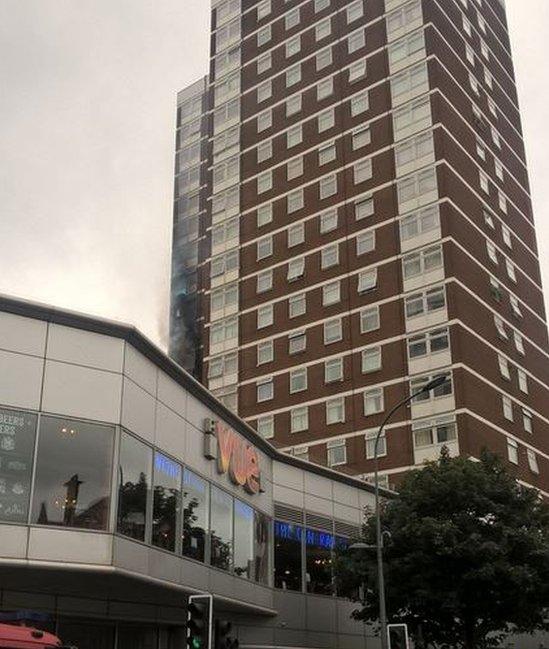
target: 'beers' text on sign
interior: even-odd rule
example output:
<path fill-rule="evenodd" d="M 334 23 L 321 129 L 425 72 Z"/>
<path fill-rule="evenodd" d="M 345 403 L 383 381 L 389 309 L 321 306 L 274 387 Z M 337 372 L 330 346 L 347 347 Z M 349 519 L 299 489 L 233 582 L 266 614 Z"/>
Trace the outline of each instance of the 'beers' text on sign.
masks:
<path fill-rule="evenodd" d="M 261 476 L 258 452 L 233 430 L 219 422 L 215 422 L 214 430 L 218 445 L 217 462 L 217 469 L 220 474 L 228 474 L 233 483 L 243 487 L 249 494 L 258 494 L 261 486 L 260 481 Z"/>

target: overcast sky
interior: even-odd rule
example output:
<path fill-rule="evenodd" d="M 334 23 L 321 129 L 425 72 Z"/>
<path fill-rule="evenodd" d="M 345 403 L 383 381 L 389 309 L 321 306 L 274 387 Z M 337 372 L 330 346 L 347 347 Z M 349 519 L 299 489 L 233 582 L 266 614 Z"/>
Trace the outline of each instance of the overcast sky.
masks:
<path fill-rule="evenodd" d="M 0 292 L 133 323 L 162 347 L 166 347 L 172 210 L 175 103 L 177 90 L 203 75 L 207 69 L 209 0 L 0 0 Z M 549 185 L 548 126 L 549 68 L 544 55 L 549 34 L 549 0 L 507 0 L 508 10 L 529 163 L 545 288 L 549 291 Z"/>

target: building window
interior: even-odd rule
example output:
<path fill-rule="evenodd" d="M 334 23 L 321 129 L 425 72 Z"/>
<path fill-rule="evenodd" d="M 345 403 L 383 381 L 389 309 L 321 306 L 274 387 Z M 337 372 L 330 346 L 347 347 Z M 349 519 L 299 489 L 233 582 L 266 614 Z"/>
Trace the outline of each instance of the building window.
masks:
<path fill-rule="evenodd" d="M 453 393 L 453 384 L 451 372 L 445 372 L 438 376 L 443 376 L 447 379 L 446 382 L 434 389 L 428 392 L 420 392 L 425 385 L 435 378 L 435 376 L 424 376 L 412 379 L 410 382 L 410 394 L 418 393 L 413 401 L 414 404 L 424 402 L 431 401 L 449 396 Z"/>
<path fill-rule="evenodd" d="M 376 288 L 377 286 L 377 268 L 373 269 L 360 272 L 358 276 L 358 287 L 357 287 L 359 294 L 367 292 Z"/>
<path fill-rule="evenodd" d="M 323 298 L 322 301 L 323 306 L 329 306 L 339 302 L 341 298 L 340 293 L 340 281 L 339 280 L 323 286 L 322 291 Z"/>
<path fill-rule="evenodd" d="M 303 138 L 302 133 L 302 128 L 301 124 L 291 128 L 287 132 L 287 149 L 297 145 L 301 143 Z"/>
<path fill-rule="evenodd" d="M 533 433 L 533 417 L 531 412 L 526 409 L 522 409 L 523 422 L 523 426 L 525 431 L 531 434 Z"/>
<path fill-rule="evenodd" d="M 506 259 L 506 269 L 509 279 L 515 283 L 517 282 L 515 267 L 513 263 L 508 259 Z"/>
<path fill-rule="evenodd" d="M 337 229 L 338 221 L 337 210 L 333 209 L 320 215 L 320 233 L 323 234 Z"/>
<path fill-rule="evenodd" d="M 289 261 L 288 266 L 288 272 L 287 277 L 288 281 L 296 280 L 303 277 L 304 273 L 305 261 L 303 257 L 298 257 L 300 258 L 295 258 Z"/>
<path fill-rule="evenodd" d="M 271 256 L 273 252 L 273 245 L 272 236 L 268 236 L 261 239 L 257 241 L 257 259 L 258 261 L 267 257 Z"/>
<path fill-rule="evenodd" d="M 268 191 L 272 189 L 273 185 L 272 176 L 272 171 L 268 170 L 270 171 L 260 174 L 257 178 L 257 193 L 260 194 Z"/>
<path fill-rule="evenodd" d="M 365 46 L 365 34 L 363 29 L 357 32 L 356 32 L 348 37 L 347 41 L 348 45 L 348 52 L 349 54 L 353 53 L 357 51 Z"/>
<path fill-rule="evenodd" d="M 290 214 L 303 208 L 304 206 L 304 197 L 303 188 L 290 192 L 287 196 L 287 213 Z"/>
<path fill-rule="evenodd" d="M 356 163 L 353 168 L 354 178 L 354 184 L 359 184 L 367 181 L 372 178 L 372 159 L 366 159 L 368 160 L 363 160 Z"/>
<path fill-rule="evenodd" d="M 408 355 L 411 360 L 440 352 L 449 349 L 449 333 L 447 328 L 443 328 L 415 336 L 411 336 L 408 340 Z"/>
<path fill-rule="evenodd" d="M 377 435 L 377 431 L 373 431 L 366 434 L 366 459 L 375 459 L 375 442 Z M 378 457 L 385 457 L 387 454 L 386 436 L 384 432 L 379 438 L 378 447 Z"/>
<path fill-rule="evenodd" d="M 357 0 L 348 6 L 346 12 L 347 16 L 347 22 L 348 24 L 360 18 L 364 15 L 364 4 L 363 0 Z"/>
<path fill-rule="evenodd" d="M 327 444 L 327 462 L 329 467 L 336 467 L 347 463 L 347 454 L 346 439 L 341 440 L 330 440 Z"/>
<path fill-rule="evenodd" d="M 269 99 L 272 95 L 272 84 L 270 80 L 269 80 L 258 86 L 257 91 L 257 102 L 260 103 Z"/>
<path fill-rule="evenodd" d="M 336 265 L 339 263 L 339 248 L 338 244 L 334 244 L 325 248 L 321 250 L 321 269 L 326 269 Z"/>
<path fill-rule="evenodd" d="M 326 400 L 326 422 L 328 425 L 338 423 L 343 423 L 345 420 L 345 403 L 343 397 L 339 397 L 335 398 Z"/>
<path fill-rule="evenodd" d="M 366 253 L 371 252 L 375 249 L 375 232 L 373 231 L 360 233 L 357 237 L 356 242 L 356 252 L 357 256 L 359 256 Z"/>
<path fill-rule="evenodd" d="M 508 458 L 511 463 L 518 465 L 519 461 L 518 456 L 518 446 L 517 442 L 509 438 L 507 440 L 507 444 Z"/>
<path fill-rule="evenodd" d="M 528 387 L 528 382 L 526 373 L 523 370 L 519 369 L 517 370 L 518 378 L 518 382 L 519 388 L 522 392 L 526 394 L 529 392 Z"/>
<path fill-rule="evenodd" d="M 319 167 L 332 161 L 336 158 L 336 146 L 334 142 L 329 143 L 321 146 L 318 150 L 318 159 Z"/>
<path fill-rule="evenodd" d="M 291 394 L 303 391 L 307 389 L 307 372 L 306 368 L 300 368 L 290 372 L 290 386 L 289 390 Z"/>
<path fill-rule="evenodd" d="M 296 95 L 296 96 L 289 98 L 286 103 L 286 116 L 289 117 L 301 111 L 302 103 L 302 99 L 301 95 Z"/>
<path fill-rule="evenodd" d="M 302 591 L 302 554 L 303 528 L 299 526 L 279 521 L 275 521 L 274 526 L 274 539 L 275 543 L 274 560 L 275 587 L 285 590 L 298 591 Z"/>
<path fill-rule="evenodd" d="M 376 346 L 363 350 L 361 354 L 362 362 L 362 372 L 365 373 L 373 372 L 381 369 L 382 363 L 382 352 L 380 346 Z"/>
<path fill-rule="evenodd" d="M 257 329 L 263 328 L 269 326 L 273 324 L 273 304 L 269 304 L 258 308 L 257 313 Z"/>
<path fill-rule="evenodd" d="M 320 82 L 317 86 L 317 101 L 320 101 L 328 97 L 333 94 L 334 89 L 333 84 L 333 78 L 329 78 L 324 80 Z"/>
<path fill-rule="evenodd" d="M 437 287 L 421 293 L 411 295 L 405 299 L 405 308 L 406 318 L 408 319 L 445 308 L 446 304 L 445 297 L 445 291 L 444 287 Z"/>
<path fill-rule="evenodd" d="M 266 341 L 258 344 L 257 349 L 257 365 L 268 363 L 273 361 L 274 356 L 273 345 L 273 341 Z"/>
<path fill-rule="evenodd" d="M 321 113 L 318 117 L 318 132 L 321 133 L 334 127 L 335 123 L 335 113 L 333 107 Z"/>
<path fill-rule="evenodd" d="M 290 58 L 301 51 L 301 37 L 297 36 L 292 39 L 286 42 L 286 58 Z"/>
<path fill-rule="evenodd" d="M 306 578 L 307 592 L 323 595 L 333 595 L 332 561 L 332 556 L 335 544 L 335 540 L 333 535 L 327 532 L 308 529 L 306 531 L 306 544 L 305 548 L 306 564 Z"/>
<path fill-rule="evenodd" d="M 305 238 L 304 229 L 304 223 L 299 223 L 290 227 L 287 232 L 288 240 L 288 247 L 290 248 L 300 244 L 304 242 Z"/>
<path fill-rule="evenodd" d="M 272 222 L 272 204 L 266 204 L 258 207 L 257 214 L 257 223 L 258 227 L 261 227 L 271 222 Z"/>
<path fill-rule="evenodd" d="M 286 14 L 285 19 L 285 25 L 286 31 L 298 25 L 300 21 L 300 10 L 301 9 L 297 8 Z"/>
<path fill-rule="evenodd" d="M 301 81 L 301 65 L 296 65 L 286 70 L 286 87 L 289 87 Z"/>
<path fill-rule="evenodd" d="M 495 315 L 494 316 L 494 322 L 498 336 L 502 339 L 506 340 L 508 339 L 508 335 L 503 321 L 499 316 Z"/>
<path fill-rule="evenodd" d="M 421 235 L 439 228 L 440 226 L 439 211 L 438 206 L 432 206 L 419 211 L 401 219 L 400 224 L 400 235 L 402 240 L 405 241 Z"/>
<path fill-rule="evenodd" d="M 514 421 L 513 411 L 513 407 L 511 399 L 505 395 L 502 395 L 502 404 L 504 417 L 509 421 Z"/>
<path fill-rule="evenodd" d="M 539 469 L 537 457 L 534 451 L 530 449 L 526 449 L 527 454 L 528 464 L 531 471 L 536 474 L 539 474 Z"/>
<path fill-rule="evenodd" d="M 315 28 L 315 39 L 317 42 L 327 37 L 331 34 L 331 20 L 329 18 L 317 24 Z"/>
<path fill-rule="evenodd" d="M 447 416 L 431 420 L 419 422 L 413 424 L 413 434 L 414 448 L 423 448 L 435 445 L 441 445 L 457 439 L 456 423 L 452 416 Z"/>
<path fill-rule="evenodd" d="M 356 220 L 358 220 L 374 215 L 374 201 L 372 196 L 368 196 L 360 200 L 355 203 L 355 216 Z"/>
<path fill-rule="evenodd" d="M 343 380 L 343 358 L 336 358 L 325 361 L 324 368 L 325 379 L 325 383 L 330 383 Z"/>
<path fill-rule="evenodd" d="M 364 392 L 364 412 L 365 416 L 367 416 L 382 412 L 384 409 L 384 397 L 383 388 L 374 388 Z"/>
<path fill-rule="evenodd" d="M 269 378 L 257 383 L 257 403 L 273 399 L 273 394 L 274 388 L 272 379 Z"/>
<path fill-rule="evenodd" d="M 0 409 L 0 521 L 26 524 L 28 520 L 32 470 L 37 421 L 37 415 L 15 410 Z M 46 495 L 53 487 L 48 479 L 45 483 L 44 491 Z M 48 504 L 46 500 L 43 502 L 45 515 L 49 514 L 46 508 Z M 71 477 L 69 473 L 60 484 L 65 482 Z M 134 471 L 127 481 L 134 480 Z M 51 501 L 49 507 L 55 507 L 55 501 Z M 53 461 L 54 455 L 54 448 L 50 454 Z M 17 470 L 11 469 L 14 463 Z M 71 467 L 70 462 L 66 467 Z M 37 506 L 42 507 L 42 502 Z"/>
<path fill-rule="evenodd" d="M 368 110 L 369 108 L 369 94 L 367 91 L 355 96 L 351 98 L 350 104 L 351 116 L 354 117 Z"/>
<path fill-rule="evenodd" d="M 490 240 L 486 240 L 486 245 L 488 256 L 490 260 L 493 264 L 498 265 L 498 260 L 496 248 L 494 244 Z"/>
<path fill-rule="evenodd" d="M 315 0 L 314 7 L 315 14 L 329 7 L 330 3 L 330 0 Z"/>
<path fill-rule="evenodd" d="M 292 409 L 290 413 L 291 425 L 291 433 L 294 433 L 306 431 L 308 428 L 308 408 L 305 406 Z"/>
<path fill-rule="evenodd" d="M 274 418 L 272 415 L 257 418 L 256 429 L 258 433 L 265 439 L 270 439 L 274 437 Z"/>
<path fill-rule="evenodd" d="M 110 502 L 114 428 L 70 419 L 42 416 L 40 422 L 40 432 L 38 442 L 31 523 L 65 527 L 106 530 L 108 525 Z M 28 421 L 29 429 L 33 425 Z"/>
<path fill-rule="evenodd" d="M 210 516 L 211 532 L 211 565 L 220 569 L 228 571 L 231 567 L 232 559 L 233 529 L 233 497 L 213 485 L 211 487 L 211 512 Z"/>
<path fill-rule="evenodd" d="M 272 270 L 267 270 L 257 275 L 257 282 L 256 291 L 258 294 L 271 290 L 273 285 L 273 281 Z"/>
<path fill-rule="evenodd" d="M 514 342 L 516 350 L 522 355 L 525 355 L 525 350 L 522 336 L 517 332 L 515 331 L 513 334 Z"/>
<path fill-rule="evenodd" d="M 299 157 L 292 160 L 287 163 L 287 179 L 292 180 L 302 175 L 303 173 L 303 158 Z"/>
<path fill-rule="evenodd" d="M 288 301 L 289 318 L 297 317 L 306 313 L 306 297 L 303 293 L 298 295 L 290 297 Z"/>
<path fill-rule="evenodd" d="M 235 374 L 238 370 L 238 359 L 236 353 L 231 353 L 210 359 L 208 375 L 209 378 L 220 378 L 228 375 Z"/>
<path fill-rule="evenodd" d="M 299 354 L 299 352 L 304 352 L 307 347 L 307 334 L 303 331 L 297 331 L 288 336 L 288 354 L 292 355 L 295 354 Z"/>
<path fill-rule="evenodd" d="M 258 58 L 257 63 L 257 73 L 258 75 L 262 74 L 268 70 L 272 67 L 272 56 L 270 52 L 269 52 L 264 55 Z"/>
<path fill-rule="evenodd" d="M 352 133 L 352 147 L 354 151 L 368 145 L 371 143 L 371 131 L 369 126 L 365 126 L 354 130 Z M 368 177 L 369 179 L 372 174 L 372 162 L 370 158 L 368 161 L 363 161 L 363 165 L 369 163 L 370 169 L 370 173 Z M 355 178 L 355 183 L 357 182 Z"/>
<path fill-rule="evenodd" d="M 258 145 L 257 150 L 257 159 L 258 163 L 264 162 L 272 157 L 272 141 L 268 140 Z"/>
<path fill-rule="evenodd" d="M 333 343 L 342 340 L 342 322 L 340 318 L 337 318 L 324 323 L 324 343 L 325 345 Z"/>
<path fill-rule="evenodd" d="M 349 83 L 352 83 L 366 76 L 367 72 L 367 65 L 366 59 L 358 60 L 349 67 Z"/>
<path fill-rule="evenodd" d="M 370 332 L 379 329 L 380 323 L 379 306 L 370 307 L 361 311 L 360 314 L 360 331 L 362 334 Z"/>
<path fill-rule="evenodd" d="M 271 25 L 268 25 L 261 29 L 257 33 L 257 45 L 259 48 L 271 40 Z"/>
<path fill-rule="evenodd" d="M 206 538 L 209 531 L 209 483 L 187 469 L 184 469 L 183 476 L 183 545 L 182 549 L 183 555 L 199 561 L 204 562 L 206 557 Z"/>
<path fill-rule="evenodd" d="M 154 453 L 153 489 L 152 544 L 166 550 L 175 551 L 179 529 L 181 510 L 181 498 L 182 466 L 159 452 Z"/>
<path fill-rule="evenodd" d="M 328 47 L 320 52 L 316 55 L 316 70 L 319 71 L 332 64 L 333 60 L 332 52 L 332 48 Z M 320 84 L 317 88 L 317 99 L 319 98 L 320 90 Z M 333 81 L 330 77 L 329 81 L 333 92 Z"/>
<path fill-rule="evenodd" d="M 403 274 L 405 279 L 409 279 L 420 275 L 425 274 L 442 267 L 443 263 L 442 246 L 437 245 L 406 256 L 403 260 Z"/>
<path fill-rule="evenodd" d="M 254 545 L 255 538 L 254 519 L 254 510 L 247 503 L 234 499 L 234 525 L 233 550 L 233 570 L 236 575 L 243 578 L 251 579 L 255 579 Z"/>
<path fill-rule="evenodd" d="M 498 354 L 498 365 L 501 376 L 506 380 L 510 380 L 510 373 L 508 360 L 504 357 Z"/>

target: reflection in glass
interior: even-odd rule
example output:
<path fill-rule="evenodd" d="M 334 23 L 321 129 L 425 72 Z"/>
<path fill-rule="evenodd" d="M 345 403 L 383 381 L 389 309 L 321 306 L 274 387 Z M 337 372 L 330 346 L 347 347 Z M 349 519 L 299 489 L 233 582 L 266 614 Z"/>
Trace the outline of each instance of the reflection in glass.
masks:
<path fill-rule="evenodd" d="M 269 576 L 269 548 L 270 526 L 270 519 L 263 513 L 256 511 L 254 513 L 254 575 L 257 582 L 264 584 L 268 584 Z"/>
<path fill-rule="evenodd" d="M 152 535 L 152 545 L 174 552 L 181 509 L 181 487 L 182 469 L 181 465 L 160 453 L 155 451 L 154 462 L 153 520 Z"/>
<path fill-rule="evenodd" d="M 121 442 L 118 481 L 119 488 L 117 530 L 121 534 L 140 541 L 145 541 L 147 513 L 147 504 L 151 481 L 152 449 L 126 433 L 122 433 Z"/>
<path fill-rule="evenodd" d="M 209 506 L 209 484 L 186 468 L 183 475 L 183 554 L 199 561 L 205 562 L 205 551 L 208 528 Z"/>
<path fill-rule="evenodd" d="M 59 617 L 58 626 L 54 632 L 59 635 L 68 646 L 74 646 L 80 649 L 110 649 L 114 646 L 115 626 L 102 621 L 100 622 L 70 618 Z"/>
<path fill-rule="evenodd" d="M 234 500 L 234 571 L 237 576 L 256 579 L 253 573 L 254 563 L 254 510 L 247 504 L 238 500 Z"/>
<path fill-rule="evenodd" d="M 274 525 L 275 547 L 275 587 L 289 590 L 302 591 L 302 548 L 303 528 L 299 526 L 277 521 L 276 520 Z"/>
<path fill-rule="evenodd" d="M 11 410 L 0 409 L 0 520 L 14 522 L 27 523 L 28 516 L 33 455 L 34 451 L 37 416 L 33 414 Z"/>
<path fill-rule="evenodd" d="M 112 458 L 114 435 L 114 428 L 93 423 L 43 416 L 40 423 L 35 484 L 32 511 L 32 523 L 107 530 L 110 499 L 110 484 L 112 469 Z"/>
<path fill-rule="evenodd" d="M 157 649 L 158 645 L 158 634 L 157 629 L 152 627 L 138 626 L 126 627 L 120 626 L 118 629 L 116 649 Z"/>
<path fill-rule="evenodd" d="M 233 499 L 229 494 L 212 485 L 211 490 L 211 565 L 226 570 L 230 570 L 231 566 L 232 542 L 232 523 Z"/>
<path fill-rule="evenodd" d="M 332 534 L 315 530 L 306 529 L 306 574 L 307 592 L 327 595 L 331 595 L 333 590 L 332 573 L 332 556 L 335 545 L 335 540 Z"/>

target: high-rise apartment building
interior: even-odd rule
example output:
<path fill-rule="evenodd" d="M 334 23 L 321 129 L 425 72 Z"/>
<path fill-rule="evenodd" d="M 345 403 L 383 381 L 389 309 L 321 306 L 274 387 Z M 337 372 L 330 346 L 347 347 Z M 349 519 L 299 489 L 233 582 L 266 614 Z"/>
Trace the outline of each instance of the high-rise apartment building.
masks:
<path fill-rule="evenodd" d="M 219 397 L 279 448 L 366 478 L 373 472 L 373 435 L 389 408 L 436 375 L 446 374 L 452 381 L 394 415 L 381 448 L 383 481 L 394 486 L 406 470 L 438 455 L 443 444 L 453 453 L 477 458 L 485 446 L 506 457 L 520 480 L 549 494 L 549 346 L 524 148 L 505 10 L 501 0 L 212 0 L 210 76 L 179 95 L 172 328 L 172 353 Z M 187 286 L 186 248 L 192 249 L 193 285 Z M 186 314 L 186 301 L 200 305 Z"/>

